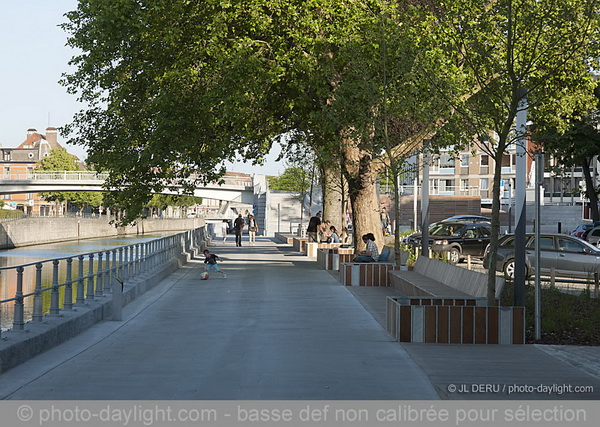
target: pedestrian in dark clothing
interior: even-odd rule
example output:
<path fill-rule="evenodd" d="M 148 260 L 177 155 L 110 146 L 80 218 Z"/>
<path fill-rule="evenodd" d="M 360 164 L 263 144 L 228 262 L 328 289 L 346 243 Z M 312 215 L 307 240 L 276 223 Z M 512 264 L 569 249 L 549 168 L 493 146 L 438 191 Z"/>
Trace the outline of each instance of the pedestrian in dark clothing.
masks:
<path fill-rule="evenodd" d="M 310 218 L 307 230 L 308 237 L 310 241 L 319 243 L 318 242 L 318 232 L 320 228 L 321 224 L 321 211 L 320 211 L 316 213 L 316 215 Z"/>
<path fill-rule="evenodd" d="M 238 218 L 235 219 L 234 224 L 235 237 L 236 241 L 236 246 L 242 246 L 241 241 L 242 243 L 242 231 L 245 226 L 245 221 L 241 214 L 239 214 Z"/>

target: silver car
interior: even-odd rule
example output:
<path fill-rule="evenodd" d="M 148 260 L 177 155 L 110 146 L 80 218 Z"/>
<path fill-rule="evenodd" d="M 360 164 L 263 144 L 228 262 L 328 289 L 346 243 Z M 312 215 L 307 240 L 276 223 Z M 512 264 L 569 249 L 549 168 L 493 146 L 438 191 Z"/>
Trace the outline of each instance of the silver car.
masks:
<path fill-rule="evenodd" d="M 595 273 L 600 273 L 600 249 L 578 238 L 561 234 L 549 234 L 543 233 L 540 239 L 540 273 L 547 275 L 554 269 L 557 276 L 587 279 L 592 279 Z M 515 235 L 507 235 L 500 238 L 496 261 L 496 271 L 503 272 L 507 278 L 514 278 L 514 245 Z M 530 276 L 535 270 L 535 236 L 527 233 L 526 240 L 526 277 Z M 484 257 L 486 263 L 489 256 L 489 247 Z"/>

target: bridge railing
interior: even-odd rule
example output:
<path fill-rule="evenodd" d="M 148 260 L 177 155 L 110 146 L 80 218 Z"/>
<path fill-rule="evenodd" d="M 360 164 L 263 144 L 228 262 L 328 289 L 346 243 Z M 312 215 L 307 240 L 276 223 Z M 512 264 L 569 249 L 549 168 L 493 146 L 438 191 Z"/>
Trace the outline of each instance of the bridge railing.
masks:
<path fill-rule="evenodd" d="M 122 286 L 123 282 L 160 267 L 176 259 L 183 253 L 190 251 L 206 240 L 206 230 L 204 226 L 196 229 L 161 238 L 147 242 L 118 247 L 104 251 L 100 251 L 0 268 L 0 273 L 4 278 L 5 288 L 14 290 L 14 297 L 0 300 L 0 335 L 2 327 L 7 328 L 12 310 L 12 329 L 16 331 L 24 331 L 26 322 L 42 322 L 44 315 L 59 316 L 62 310 L 71 311 L 78 305 L 83 305 L 112 292 L 115 286 Z M 3 316 L 3 307 L 10 303 L 14 304 L 11 310 Z M 25 289 L 25 283 L 35 283 L 34 288 Z"/>
<path fill-rule="evenodd" d="M 35 170 L 21 173 L 17 172 L 11 172 L 0 176 L 0 180 L 22 180 L 45 181 L 105 181 L 109 176 L 109 172 L 100 173 L 92 171 L 37 171 Z M 252 178 L 225 176 L 219 180 L 224 186 L 245 187 L 253 187 L 253 182 Z M 220 185 L 212 182 L 210 186 L 218 187 Z M 187 181 L 193 181 L 195 177 L 189 177 Z M 176 184 L 182 181 L 175 181 L 172 183 Z"/>

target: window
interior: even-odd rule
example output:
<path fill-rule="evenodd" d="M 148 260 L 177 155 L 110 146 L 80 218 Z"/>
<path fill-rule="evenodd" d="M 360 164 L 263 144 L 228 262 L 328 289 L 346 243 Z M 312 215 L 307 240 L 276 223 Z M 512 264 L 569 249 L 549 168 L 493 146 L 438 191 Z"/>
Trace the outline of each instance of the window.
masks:
<path fill-rule="evenodd" d="M 10 179 L 10 167 L 5 166 L 4 169 L 4 179 Z"/>
<path fill-rule="evenodd" d="M 8 152 L 4 152 L 4 160 L 6 161 L 10 161 L 11 159 L 11 155 L 10 151 L 6 151 Z"/>
<path fill-rule="evenodd" d="M 552 237 L 540 237 L 540 249 L 545 250 L 554 250 L 554 241 Z M 529 248 L 535 249 L 535 238 L 532 238 L 527 246 Z"/>
<path fill-rule="evenodd" d="M 483 190 L 488 190 L 489 188 L 489 179 L 487 178 L 481 178 L 480 181 L 480 189 Z"/>
<path fill-rule="evenodd" d="M 480 235 L 483 237 L 490 237 L 491 235 L 491 229 L 483 227 L 481 227 L 480 229 L 479 227 Z"/>
<path fill-rule="evenodd" d="M 454 168 L 455 166 L 455 161 L 454 157 L 452 157 L 451 153 L 442 153 L 440 156 L 440 168 Z"/>
<path fill-rule="evenodd" d="M 469 180 L 467 179 L 461 179 L 460 182 L 460 189 L 463 190 L 467 190 L 469 185 Z"/>
<path fill-rule="evenodd" d="M 486 154 L 482 154 L 481 156 L 480 165 L 483 166 L 489 166 L 489 156 Z"/>
<path fill-rule="evenodd" d="M 469 154 L 462 154 L 461 153 L 460 158 L 461 167 L 468 167 L 469 165 Z"/>
<path fill-rule="evenodd" d="M 560 251 L 572 252 L 579 253 L 584 253 L 584 246 L 577 242 L 573 240 L 564 238 L 558 238 L 558 247 Z"/>

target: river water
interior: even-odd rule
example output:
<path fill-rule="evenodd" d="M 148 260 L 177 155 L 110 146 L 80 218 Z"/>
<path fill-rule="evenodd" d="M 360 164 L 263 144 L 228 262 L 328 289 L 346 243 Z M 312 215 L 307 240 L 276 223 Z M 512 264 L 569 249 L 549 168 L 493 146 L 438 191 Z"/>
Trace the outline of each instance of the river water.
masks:
<path fill-rule="evenodd" d="M 166 236 L 173 233 L 137 235 L 90 239 L 28 246 L 7 250 L 0 250 L 0 267 L 4 267 L 0 272 L 0 301 L 15 298 L 16 269 L 5 269 L 9 267 L 56 258 L 69 257 L 93 252 L 104 251 L 123 246 L 144 243 Z M 0 305 L 1 314 L 0 321 L 0 326 L 3 330 L 11 327 L 12 321 L 14 302 L 8 302 Z M 35 274 L 33 274 L 33 267 L 28 267 L 23 277 L 23 290 L 25 294 L 31 292 L 35 289 Z M 30 319 L 32 298 L 25 298 L 26 321 Z M 51 280 L 51 270 L 44 271 L 44 282 Z M 61 302 L 64 291 L 61 287 Z M 61 276 L 65 275 L 61 267 Z M 49 284 L 44 283 L 44 288 Z M 45 300 L 44 306 L 48 305 Z"/>

